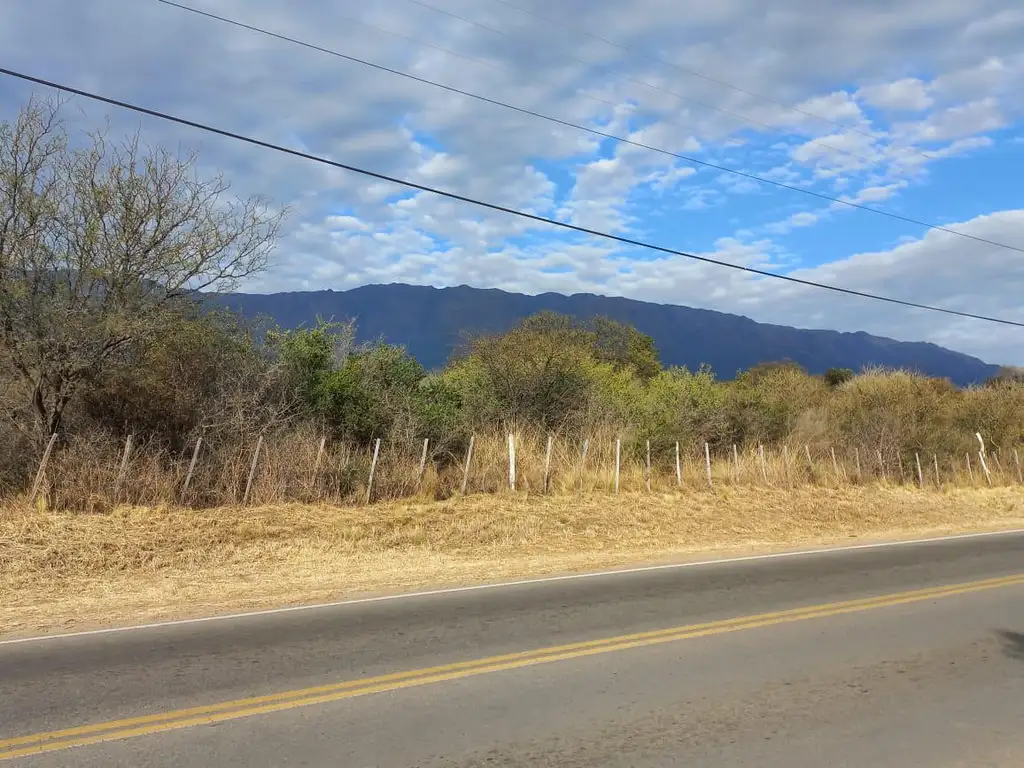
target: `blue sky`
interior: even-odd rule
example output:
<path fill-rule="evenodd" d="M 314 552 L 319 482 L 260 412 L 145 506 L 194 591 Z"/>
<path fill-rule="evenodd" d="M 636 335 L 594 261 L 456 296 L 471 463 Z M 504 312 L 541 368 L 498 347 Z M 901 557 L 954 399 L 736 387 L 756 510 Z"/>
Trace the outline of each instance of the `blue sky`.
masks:
<path fill-rule="evenodd" d="M 490 105 L 145 0 L 37 0 L 10 8 L 0 26 L 5 66 L 453 192 L 721 260 L 905 299 L 1024 321 L 1024 254 L 758 183 L 670 156 L 675 153 L 1024 248 L 1024 90 L 1024 10 L 1013 0 L 893 0 L 888 3 L 852 3 L 665 0 L 380 0 L 370 5 L 314 0 L 287 9 L 272 0 L 196 0 L 196 7 L 666 151 L 650 151 Z M 269 272 L 244 287 L 253 291 L 343 289 L 380 281 L 494 287 L 527 293 L 584 291 L 740 313 L 761 321 L 932 341 L 999 363 L 1024 364 L 1023 331 L 848 298 L 550 228 L 75 100 L 67 118 L 84 129 L 108 117 L 115 132 L 140 131 L 144 141 L 200 151 L 201 173 L 223 172 L 241 195 L 259 194 L 291 209 Z M 0 81 L 0 118 L 11 119 L 33 89 Z"/>

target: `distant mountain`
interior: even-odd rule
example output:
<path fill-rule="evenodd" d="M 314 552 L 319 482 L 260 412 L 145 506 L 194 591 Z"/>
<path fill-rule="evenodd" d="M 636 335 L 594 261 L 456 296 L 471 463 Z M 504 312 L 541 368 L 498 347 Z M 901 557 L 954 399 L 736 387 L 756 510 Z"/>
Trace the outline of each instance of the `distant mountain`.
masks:
<path fill-rule="evenodd" d="M 834 366 L 858 370 L 869 365 L 908 368 L 931 376 L 946 377 L 960 385 L 982 382 L 1000 369 L 976 358 L 928 343 L 900 342 L 862 332 L 847 333 L 825 330 L 806 330 L 755 322 L 745 317 L 706 310 L 585 294 L 567 296 L 553 293 L 532 296 L 464 286 L 441 289 L 400 284 L 366 286 L 342 292 L 328 291 L 223 295 L 216 299 L 247 317 L 271 316 L 283 329 L 314 325 L 317 316 L 337 320 L 356 319 L 358 340 L 383 339 L 390 343 L 404 345 L 427 369 L 442 368 L 466 332 L 503 332 L 528 315 L 548 310 L 584 319 L 603 315 L 631 325 L 653 338 L 665 364 L 696 368 L 703 363 L 710 364 L 720 378 L 728 379 L 758 363 L 790 359 L 817 375 Z"/>

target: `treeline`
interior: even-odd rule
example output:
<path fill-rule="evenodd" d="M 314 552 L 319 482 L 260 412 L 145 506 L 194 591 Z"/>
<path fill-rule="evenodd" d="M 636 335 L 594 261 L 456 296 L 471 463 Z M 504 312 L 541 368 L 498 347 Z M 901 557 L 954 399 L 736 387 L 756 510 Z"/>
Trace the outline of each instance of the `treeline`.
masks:
<path fill-rule="evenodd" d="M 833 370 L 815 377 L 791 362 L 768 363 L 722 382 L 708 369 L 663 368 L 651 340 L 630 327 L 601 317 L 586 323 L 550 313 L 528 318 L 507 333 L 468 337 L 443 371 L 428 372 L 401 348 L 382 342 L 357 345 L 354 324 L 321 322 L 313 328 L 285 331 L 267 322 L 257 329 L 222 311 L 203 312 L 196 306 L 131 355 L 118 357 L 72 399 L 62 417 L 61 447 L 65 453 L 62 485 L 88 486 L 98 467 L 105 467 L 108 487 L 129 436 L 134 440 L 134 463 L 147 456 L 151 472 L 172 470 L 180 485 L 182 468 L 201 437 L 204 480 L 193 483 L 196 494 L 214 504 L 238 497 L 258 437 L 268 446 L 304 444 L 292 454 L 311 470 L 320 438 L 331 451 L 342 445 L 356 459 L 350 472 L 365 475 L 369 448 L 378 437 L 389 452 L 402 454 L 411 472 L 416 452 L 427 439 L 429 465 L 439 473 L 464 461 L 470 437 L 515 431 L 556 436 L 562 444 L 617 437 L 626 461 L 645 456 L 649 444 L 654 464 L 670 465 L 678 442 L 686 456 L 702 453 L 705 442 L 720 457 L 761 445 L 776 451 L 783 445 L 816 453 L 857 448 L 867 457 L 881 454 L 892 467 L 912 467 L 916 456 L 962 457 L 978 453 L 976 433 L 981 432 L 990 451 L 1024 446 L 1024 383 L 1012 370 L 978 388 L 958 389 L 949 382 L 902 372 Z M 2 480 L 9 491 L 23 491 L 32 480 L 42 443 L 25 441 L 32 425 L 12 422 L 2 440 L 9 449 Z M 366 480 L 341 474 L 329 480 L 343 494 Z M 15 379 L 5 385 L 8 399 L 18 392 Z"/>

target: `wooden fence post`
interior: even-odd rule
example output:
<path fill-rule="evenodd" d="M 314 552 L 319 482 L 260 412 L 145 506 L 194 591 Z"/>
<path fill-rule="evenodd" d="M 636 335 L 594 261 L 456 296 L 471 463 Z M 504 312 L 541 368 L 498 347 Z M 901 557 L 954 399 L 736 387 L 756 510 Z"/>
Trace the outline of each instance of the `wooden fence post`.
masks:
<path fill-rule="evenodd" d="M 739 482 L 740 474 L 738 452 L 736 444 L 732 444 L 733 468 L 733 482 L 738 485 Z"/>
<path fill-rule="evenodd" d="M 579 475 L 580 473 L 580 490 L 583 491 L 585 487 L 585 470 L 589 447 L 589 439 L 585 438 L 583 441 L 582 448 Z"/>
<path fill-rule="evenodd" d="M 515 438 L 514 434 L 510 432 L 508 436 L 509 466 L 509 484 L 510 490 L 515 491 L 516 489 L 516 455 Z"/>
<path fill-rule="evenodd" d="M 834 474 L 838 484 L 841 480 L 840 473 L 834 446 L 830 446 L 830 450 L 831 458 L 833 466 Z"/>
<path fill-rule="evenodd" d="M 937 454 L 933 454 L 934 469 L 935 471 L 936 484 L 938 488 L 942 487 L 940 475 L 939 465 L 937 457 Z"/>
<path fill-rule="evenodd" d="M 992 481 L 991 474 L 984 456 L 983 452 L 979 451 L 979 460 L 988 485 L 992 487 Z"/>
<path fill-rule="evenodd" d="M 429 443 L 429 438 L 424 439 L 418 470 L 417 479 L 418 488 L 422 488 L 422 484 L 425 474 Z"/>
<path fill-rule="evenodd" d="M 650 440 L 646 440 L 646 445 L 645 479 L 645 486 L 648 493 L 651 489 L 651 461 Z"/>
<path fill-rule="evenodd" d="M 133 435 L 128 435 L 126 439 L 124 450 L 115 481 L 114 490 L 114 502 L 117 503 L 122 485 L 126 475 L 132 447 L 133 439 Z"/>
<path fill-rule="evenodd" d="M 319 441 L 318 448 L 311 477 L 310 488 L 311 491 L 315 491 L 317 487 L 317 483 L 319 472 L 321 466 L 326 445 L 326 437 L 324 434 Z M 317 498 L 319 499 L 319 494 L 317 494 Z"/>
<path fill-rule="evenodd" d="M 1020 484 L 1024 484 L 1024 471 L 1022 471 L 1022 467 L 1020 457 L 1017 449 L 1013 450 L 1017 471 L 1018 477 L 1018 481 Z"/>
<path fill-rule="evenodd" d="M 253 455 L 242 500 L 242 505 L 245 506 L 248 502 L 261 450 L 262 450 L 264 439 L 260 434 Z"/>
<path fill-rule="evenodd" d="M 186 502 L 188 492 L 197 462 L 198 457 L 202 443 L 201 435 L 197 440 L 182 488 L 180 498 L 180 505 L 184 506 Z"/>
<path fill-rule="evenodd" d="M 705 457 L 706 471 L 709 487 L 713 487 L 711 464 L 710 455 L 709 443 L 705 441 Z"/>
<path fill-rule="evenodd" d="M 30 504 L 34 502 L 38 493 L 42 481 L 58 435 L 54 432 L 51 436 L 47 444 L 42 457 L 30 492 L 29 499 Z"/>
<path fill-rule="evenodd" d="M 677 487 L 681 487 L 682 483 L 682 478 L 680 456 L 680 450 L 679 443 L 678 440 L 675 444 L 675 468 L 677 484 Z"/>
<path fill-rule="evenodd" d="M 614 493 L 618 495 L 620 487 L 621 452 L 621 439 L 617 437 L 615 444 L 615 456 L 614 479 Z"/>
<path fill-rule="evenodd" d="M 473 455 L 475 440 L 475 435 L 471 434 L 465 462 L 462 481 L 460 489 L 461 495 L 465 495 L 467 491 L 470 468 Z"/>
<path fill-rule="evenodd" d="M 381 442 L 380 438 L 375 439 L 368 480 L 367 490 L 365 500 L 368 505 L 372 500 L 373 485 L 378 461 Z"/>
<path fill-rule="evenodd" d="M 553 444 L 553 436 L 549 434 L 547 440 L 544 471 L 543 484 L 543 492 L 548 494 Z"/>
<path fill-rule="evenodd" d="M 758 445 L 759 460 L 763 482 L 768 485 L 768 477 L 763 443 Z"/>
<path fill-rule="evenodd" d="M 921 465 L 919 457 L 919 454 L 915 452 L 915 457 L 916 469 L 919 483 L 919 487 L 923 488 L 924 485 L 923 476 Z"/>
<path fill-rule="evenodd" d="M 984 441 L 979 431 L 976 435 L 980 445 L 979 456 L 979 460 L 989 486 L 992 486 L 992 481 L 991 474 L 986 461 L 985 460 L 985 446 Z"/>

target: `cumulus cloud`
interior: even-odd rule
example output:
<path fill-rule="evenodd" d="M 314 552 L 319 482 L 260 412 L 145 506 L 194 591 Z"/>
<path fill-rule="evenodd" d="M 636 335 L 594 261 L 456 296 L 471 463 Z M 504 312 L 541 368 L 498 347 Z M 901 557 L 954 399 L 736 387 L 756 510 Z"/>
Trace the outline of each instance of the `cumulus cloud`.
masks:
<path fill-rule="evenodd" d="M 592 228 L 643 237 L 737 264 L 784 270 L 797 263 L 823 279 L 956 307 L 986 307 L 985 313 L 1015 316 L 1024 287 L 1015 253 L 909 227 L 899 230 L 841 205 L 807 211 L 808 198 L 721 171 L 724 165 L 788 185 L 882 207 L 910 201 L 935 220 L 949 218 L 929 180 L 941 162 L 997 148 L 1023 117 L 1024 18 L 1012 0 L 904 0 L 872 5 L 783 0 L 756 14 L 743 2 L 566 0 L 562 4 L 517 0 L 525 12 L 491 0 L 429 0 L 429 5 L 395 0 L 348 6 L 317 0 L 287 10 L 271 0 L 200 0 L 203 8 L 428 79 L 664 150 L 652 152 L 156 4 L 37 0 L 7 8 L 0 36 L 8 66 L 404 179 Z M 74 100 L 68 120 L 89 127 L 109 113 L 116 131 L 140 129 L 148 143 L 200 149 L 204 172 L 224 171 L 240 194 L 263 194 L 293 210 L 271 272 L 249 289 L 343 288 L 388 281 L 494 286 L 528 292 L 585 290 L 748 313 L 755 319 L 929 339 L 1000 361 L 1024 363 L 1016 331 L 878 306 L 559 231 L 541 224 Z M 971 232 L 1022 245 L 1024 224 L 1013 202 L 993 199 L 951 207 Z M 10 118 L 31 90 L 11 83 L 0 94 L 0 117 Z M 840 228 L 857 214 L 853 243 Z M 818 264 L 814 239 L 833 262 Z"/>
<path fill-rule="evenodd" d="M 859 89 L 856 96 L 871 106 L 886 110 L 917 112 L 928 108 L 934 103 L 934 99 L 930 96 L 928 85 L 919 79 L 915 78 L 902 78 L 902 79 L 886 83 L 878 83 L 865 86 Z"/>

